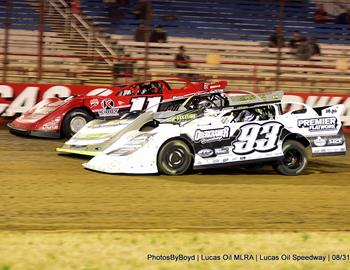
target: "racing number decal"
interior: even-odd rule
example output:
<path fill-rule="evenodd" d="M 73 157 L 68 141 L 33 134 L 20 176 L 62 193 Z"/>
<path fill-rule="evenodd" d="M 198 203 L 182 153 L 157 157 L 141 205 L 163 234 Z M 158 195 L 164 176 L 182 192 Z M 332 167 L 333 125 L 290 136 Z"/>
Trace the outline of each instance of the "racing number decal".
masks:
<path fill-rule="evenodd" d="M 137 98 L 132 98 L 130 101 L 131 104 L 130 111 L 141 110 L 142 110 L 146 101 L 146 97 L 139 97 Z"/>
<path fill-rule="evenodd" d="M 233 148 L 233 152 L 240 155 L 243 154 L 247 154 L 251 153 L 255 151 L 262 152 L 274 151 L 277 147 L 277 142 L 283 126 L 281 123 L 275 122 L 268 122 L 261 125 L 256 123 L 252 123 L 244 125 L 240 127 L 240 132 L 232 144 Z"/>
<path fill-rule="evenodd" d="M 152 111 L 155 112 L 158 110 L 159 104 L 161 102 L 162 98 L 161 96 L 156 96 L 158 97 L 142 97 L 132 98 L 130 102 L 131 104 L 130 111 L 141 110 L 143 110 L 146 105 L 146 110 Z"/>

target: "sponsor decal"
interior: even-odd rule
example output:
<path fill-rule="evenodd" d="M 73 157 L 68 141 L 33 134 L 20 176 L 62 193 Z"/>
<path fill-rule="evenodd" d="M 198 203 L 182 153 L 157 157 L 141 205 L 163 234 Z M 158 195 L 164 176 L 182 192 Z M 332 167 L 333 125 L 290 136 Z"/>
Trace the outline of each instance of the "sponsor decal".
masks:
<path fill-rule="evenodd" d="M 318 137 L 313 141 L 314 145 L 318 147 L 322 147 L 326 145 L 327 143 L 327 141 L 319 136 L 320 137 Z"/>
<path fill-rule="evenodd" d="M 251 95 L 241 95 L 243 96 L 239 96 L 238 99 L 238 100 L 242 102 L 242 101 L 246 102 L 258 99 L 255 97 L 257 96 Z"/>
<path fill-rule="evenodd" d="M 313 149 L 313 153 L 316 154 L 321 154 L 328 153 L 326 154 L 333 153 L 342 153 L 346 151 L 347 150 L 343 147 L 333 147 L 330 146 L 326 147 Z"/>
<path fill-rule="evenodd" d="M 298 120 L 297 124 L 299 128 L 308 128 L 310 132 L 318 131 L 322 131 L 335 130 L 337 126 L 337 119 L 334 117 L 320 117 L 320 118 L 300 119 Z"/>
<path fill-rule="evenodd" d="M 199 150 L 197 154 L 201 157 L 204 158 L 211 157 L 214 153 L 215 152 L 211 149 L 202 149 L 200 150 Z"/>
<path fill-rule="evenodd" d="M 222 155 L 229 154 L 229 148 L 227 147 L 222 147 L 224 148 L 219 148 L 215 149 L 215 154 L 218 155 Z"/>
<path fill-rule="evenodd" d="M 88 146 L 86 145 L 71 145 L 71 148 L 80 148 L 78 149 L 82 148 L 86 148 Z"/>
<path fill-rule="evenodd" d="M 294 94 L 287 95 L 289 94 L 284 95 L 282 101 L 285 102 L 295 102 L 295 104 L 292 104 L 289 109 L 291 111 L 301 109 L 303 108 L 302 105 L 296 103 L 304 103 L 311 107 L 319 107 L 330 106 L 339 104 L 343 104 L 345 108 L 340 112 L 341 119 L 344 123 L 345 126 L 350 126 L 350 95 L 334 94 L 320 94 L 318 95 L 316 94 L 298 93 Z"/>
<path fill-rule="evenodd" d="M 230 138 L 230 128 L 227 126 L 222 127 L 224 128 L 211 129 L 205 130 L 197 129 L 195 132 L 194 137 L 194 141 L 197 142 L 201 142 L 202 144 L 211 142 L 224 140 Z"/>
<path fill-rule="evenodd" d="M 2 117 L 11 118 L 27 111 L 40 101 L 49 98 L 59 97 L 62 98 L 67 98 L 71 96 L 82 95 L 103 95 L 107 92 L 106 88 L 102 88 L 99 86 L 68 85 L 41 84 L 19 83 L 8 83 L 4 84 L 0 84 L 0 121 L 1 123 Z M 111 93 L 112 93 L 112 90 L 107 90 Z"/>
<path fill-rule="evenodd" d="M 109 99 L 105 99 L 101 101 L 101 106 L 105 109 L 110 109 L 114 108 L 114 101 L 112 99 L 108 98 Z"/>
<path fill-rule="evenodd" d="M 113 100 L 109 98 L 108 98 L 101 101 L 101 105 L 103 109 L 97 111 L 99 116 L 102 117 L 115 115 L 119 115 L 118 114 L 119 109 L 115 107 L 114 108 L 114 103 L 115 104 Z"/>
<path fill-rule="evenodd" d="M 212 89 L 219 88 L 222 86 L 220 85 L 210 85 L 211 90 Z"/>
<path fill-rule="evenodd" d="M 255 151 L 260 152 L 268 152 L 277 149 L 278 139 L 281 133 L 283 126 L 280 122 L 271 121 L 263 124 L 253 123 L 246 124 L 240 127 L 236 139 L 232 143 L 233 150 L 232 148 L 233 153 L 240 155 L 249 154 Z"/>
<path fill-rule="evenodd" d="M 182 99 L 186 97 L 184 96 L 174 96 L 173 99 L 174 100 Z"/>
<path fill-rule="evenodd" d="M 99 100 L 97 99 L 94 99 L 90 100 L 90 106 L 93 107 L 98 105 L 99 104 Z"/>
<path fill-rule="evenodd" d="M 327 144 L 328 145 L 332 146 L 335 145 L 333 146 L 338 145 L 342 145 L 344 142 L 344 138 L 342 137 L 336 137 L 332 138 L 329 138 Z"/>
<path fill-rule="evenodd" d="M 171 121 L 176 122 L 184 121 L 189 120 L 195 119 L 197 116 L 197 114 L 196 114 L 190 113 L 192 114 L 178 115 L 171 118 Z"/>
<path fill-rule="evenodd" d="M 118 115 L 119 111 L 119 109 L 117 108 L 114 108 L 110 109 L 98 110 L 97 112 L 100 117 L 111 116 Z"/>
<path fill-rule="evenodd" d="M 329 114 L 333 114 L 337 113 L 337 110 L 333 108 L 328 108 L 328 110 L 327 108 L 325 112 Z"/>
<path fill-rule="evenodd" d="M 313 146 L 320 147 L 324 147 L 326 146 L 327 148 L 331 146 L 338 146 L 343 145 L 345 141 L 344 137 L 340 136 L 324 137 L 319 136 L 316 138 L 310 138 L 311 141 Z"/>
<path fill-rule="evenodd" d="M 58 130 L 59 128 L 59 122 L 61 121 L 61 117 L 56 117 L 55 119 L 48 122 L 43 125 L 42 128 L 44 130 Z"/>

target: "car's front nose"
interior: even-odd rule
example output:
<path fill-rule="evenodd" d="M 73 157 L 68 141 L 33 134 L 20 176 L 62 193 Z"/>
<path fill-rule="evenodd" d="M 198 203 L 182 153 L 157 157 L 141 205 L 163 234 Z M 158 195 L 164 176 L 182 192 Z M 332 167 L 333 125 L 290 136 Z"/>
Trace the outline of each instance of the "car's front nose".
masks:
<path fill-rule="evenodd" d="M 57 120 L 52 123 L 45 123 L 42 120 L 44 116 L 40 115 L 26 114 L 17 118 L 13 121 L 7 124 L 11 132 L 17 134 L 22 135 L 26 135 L 38 137 L 53 138 L 60 138 L 60 133 L 58 125 L 56 125 Z"/>
<path fill-rule="evenodd" d="M 104 154 L 97 155 L 88 162 L 83 164 L 84 167 L 91 170 L 107 173 L 118 174 L 150 174 L 157 173 L 158 171 L 156 164 L 157 163 L 151 160 L 152 159 L 146 160 L 140 159 L 139 155 L 120 156 L 116 156 Z"/>

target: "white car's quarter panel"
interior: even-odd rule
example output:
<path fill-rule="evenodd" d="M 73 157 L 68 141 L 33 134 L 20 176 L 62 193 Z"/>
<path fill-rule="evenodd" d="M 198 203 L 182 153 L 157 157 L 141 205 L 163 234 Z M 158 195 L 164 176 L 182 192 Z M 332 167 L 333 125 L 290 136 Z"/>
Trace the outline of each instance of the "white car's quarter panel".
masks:
<path fill-rule="evenodd" d="M 180 136 L 180 129 L 179 125 L 167 124 L 163 124 L 151 131 L 147 132 L 138 131 L 138 130 L 131 131 L 125 134 L 117 141 L 105 150 L 99 155 L 91 159 L 88 163 L 84 164 L 86 168 L 103 172 L 112 173 L 145 173 L 145 174 L 158 172 L 157 163 L 157 155 L 160 148 L 168 139 L 178 137 Z M 130 142 L 132 142 L 134 138 L 143 134 L 153 134 L 141 148 L 129 155 L 116 155 L 110 154 L 121 149 Z"/>

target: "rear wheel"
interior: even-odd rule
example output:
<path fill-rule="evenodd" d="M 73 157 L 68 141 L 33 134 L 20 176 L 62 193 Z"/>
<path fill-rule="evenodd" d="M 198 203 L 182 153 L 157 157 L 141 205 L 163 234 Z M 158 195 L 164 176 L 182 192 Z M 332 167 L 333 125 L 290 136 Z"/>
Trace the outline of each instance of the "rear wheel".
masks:
<path fill-rule="evenodd" d="M 68 112 L 63 121 L 62 126 L 62 132 L 65 137 L 69 138 L 71 137 L 81 129 L 85 124 L 93 119 L 93 117 L 87 112 L 81 109 L 76 109 L 69 112 Z"/>
<path fill-rule="evenodd" d="M 306 167 L 308 162 L 306 149 L 305 148 L 301 143 L 294 141 L 288 140 L 290 141 L 286 141 L 283 145 L 283 151 L 284 155 L 283 159 L 279 161 L 275 166 L 274 164 L 274 169 L 278 172 L 285 175 L 294 176 L 298 175 L 302 173 Z"/>
<path fill-rule="evenodd" d="M 163 174 L 172 175 L 180 175 L 185 173 L 192 166 L 193 156 L 189 148 L 186 143 L 180 140 L 172 140 L 163 145 L 158 154 L 157 164 L 159 172 Z"/>

